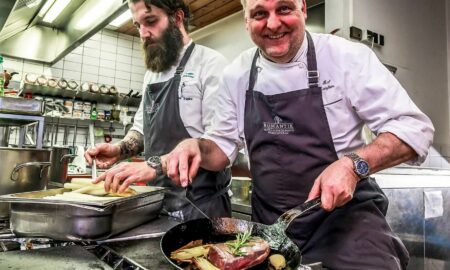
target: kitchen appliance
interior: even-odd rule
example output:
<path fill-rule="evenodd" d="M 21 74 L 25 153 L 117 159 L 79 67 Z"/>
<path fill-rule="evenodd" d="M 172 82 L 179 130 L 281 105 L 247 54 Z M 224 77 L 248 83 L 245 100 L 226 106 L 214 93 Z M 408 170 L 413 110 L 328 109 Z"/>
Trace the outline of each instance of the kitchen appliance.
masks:
<path fill-rule="evenodd" d="M 12 148 L 0 147 L 0 155 L 2 159 L 0 163 L 0 195 L 22 192 L 41 190 L 45 188 L 48 180 L 47 174 L 43 173 L 44 162 L 49 163 L 51 152 L 50 150 L 43 150 L 19 148 Z M 7 218 L 9 215 L 9 203 L 0 202 L 0 219 Z M 15 180 L 11 180 L 12 176 Z"/>

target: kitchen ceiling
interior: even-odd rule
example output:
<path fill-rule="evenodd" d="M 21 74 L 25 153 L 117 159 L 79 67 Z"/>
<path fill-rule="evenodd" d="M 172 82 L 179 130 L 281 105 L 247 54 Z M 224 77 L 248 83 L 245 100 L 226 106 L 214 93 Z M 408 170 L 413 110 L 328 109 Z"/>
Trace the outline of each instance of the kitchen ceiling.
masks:
<path fill-rule="evenodd" d="M 71 51 L 107 25 L 115 18 L 128 8 L 125 0 L 4 0 L 0 0 L 0 54 L 11 57 L 27 59 L 33 61 L 54 64 Z"/>
<path fill-rule="evenodd" d="M 230 15 L 241 10 L 242 8 L 239 0 L 186 0 L 189 6 L 191 12 L 190 29 L 188 30 L 192 31 L 196 30 L 214 22 Z M 140 36 L 137 30 L 130 19 L 115 31 L 125 34 L 135 36 Z"/>
<path fill-rule="evenodd" d="M 237 12 L 242 10 L 240 0 L 186 0 L 189 6 L 191 12 L 190 29 L 191 32 L 199 29 Z M 130 19 L 120 27 L 116 31 L 121 33 L 138 37 L 140 35 Z M 324 0 L 307 0 L 307 6 L 311 7 L 324 2 Z"/>

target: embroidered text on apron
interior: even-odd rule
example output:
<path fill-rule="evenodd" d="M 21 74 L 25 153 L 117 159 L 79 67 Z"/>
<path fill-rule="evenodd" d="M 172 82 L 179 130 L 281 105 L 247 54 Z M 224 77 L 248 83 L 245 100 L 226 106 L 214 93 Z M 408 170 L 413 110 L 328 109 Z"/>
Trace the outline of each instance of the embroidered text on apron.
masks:
<path fill-rule="evenodd" d="M 159 156 L 170 152 L 180 141 L 191 137 L 185 127 L 180 115 L 178 90 L 183 72 L 186 64 L 196 44 L 192 43 L 187 49 L 173 77 L 168 81 L 152 84 L 148 84 L 144 94 L 144 140 L 145 158 L 147 159 L 151 156 Z M 210 217 L 231 216 L 231 205 L 228 193 L 228 184 L 231 178 L 230 170 L 228 169 L 218 172 L 212 172 L 200 168 L 197 175 L 189 187 L 186 195 L 192 201 Z M 185 195 L 185 189 L 173 183 L 168 177 L 164 175 L 150 182 L 149 185 L 161 186 L 170 188 L 170 190 L 165 196 L 163 210 L 168 213 L 178 213 L 177 216 L 185 220 L 197 218 L 203 218 L 203 216 L 196 210 L 183 198 Z"/>
<path fill-rule="evenodd" d="M 273 95 L 266 95 L 254 89 L 258 74 L 256 63 L 259 56 L 259 50 L 255 55 L 250 73 L 249 88 L 246 92 L 244 129 L 253 181 L 252 204 L 252 220 L 270 225 L 284 212 L 304 202 L 307 198 L 315 179 L 325 168 L 338 159 L 334 146 L 322 98 L 322 90 L 318 83 L 319 81 L 314 45 L 309 33 L 307 33 L 308 49 L 307 55 L 309 88 Z M 342 207 L 330 212 L 319 209 L 303 217 L 298 218 L 289 226 L 288 233 L 302 250 L 303 262 L 322 262 L 325 267 L 332 269 L 405 269 L 408 262 L 409 256 L 403 244 L 391 230 L 384 217 L 387 211 L 388 201 L 384 194 L 373 179 L 368 178 L 360 181 L 355 191 L 353 200 Z"/>

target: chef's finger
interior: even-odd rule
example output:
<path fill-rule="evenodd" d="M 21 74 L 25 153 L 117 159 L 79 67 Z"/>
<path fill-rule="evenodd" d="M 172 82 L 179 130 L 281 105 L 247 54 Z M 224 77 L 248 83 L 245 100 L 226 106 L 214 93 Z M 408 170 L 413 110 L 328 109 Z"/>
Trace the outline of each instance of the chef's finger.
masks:
<path fill-rule="evenodd" d="M 132 184 L 138 181 L 138 178 L 135 176 L 130 176 L 124 180 L 120 186 L 118 190 L 118 192 L 119 194 L 125 192 L 126 189 Z"/>
<path fill-rule="evenodd" d="M 102 181 L 106 178 L 106 173 L 107 172 L 103 173 L 97 177 L 94 181 L 91 182 L 95 184 L 96 184 Z"/>
<path fill-rule="evenodd" d="M 178 169 L 179 165 L 178 159 L 178 155 L 170 155 L 167 160 L 167 175 L 173 180 L 179 180 L 179 173 Z"/>
<path fill-rule="evenodd" d="M 189 179 L 191 183 L 193 179 L 194 179 L 197 174 L 199 166 L 200 166 L 201 160 L 200 156 L 195 156 L 192 160 L 189 169 Z"/>
<path fill-rule="evenodd" d="M 123 172 L 122 172 L 114 175 L 111 185 L 111 190 L 113 193 L 117 193 L 119 187 L 123 179 L 126 178 L 126 174 L 125 176 Z"/>
<path fill-rule="evenodd" d="M 91 155 L 87 152 L 85 152 L 84 156 L 86 160 L 89 165 L 92 165 L 92 159 Z"/>
<path fill-rule="evenodd" d="M 327 211 L 329 211 L 333 210 L 334 200 L 334 195 L 330 192 L 322 192 L 321 196 L 322 208 Z"/>
<path fill-rule="evenodd" d="M 190 182 L 189 175 L 189 157 L 187 153 L 186 152 L 182 152 L 179 156 L 179 172 L 180 182 L 182 187 L 186 187 L 188 186 Z"/>
<path fill-rule="evenodd" d="M 107 192 L 109 192 L 111 188 L 111 186 L 113 179 L 114 174 L 110 174 L 112 173 L 109 171 L 107 171 L 106 174 L 106 176 L 104 180 L 105 181 L 105 185 L 104 185 L 106 193 Z"/>

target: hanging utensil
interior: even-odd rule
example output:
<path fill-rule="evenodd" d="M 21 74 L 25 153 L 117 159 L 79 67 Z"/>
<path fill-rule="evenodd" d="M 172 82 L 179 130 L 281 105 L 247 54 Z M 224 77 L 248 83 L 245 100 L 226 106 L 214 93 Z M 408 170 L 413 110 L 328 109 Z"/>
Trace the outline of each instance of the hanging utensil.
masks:
<path fill-rule="evenodd" d="M 94 124 L 92 121 L 89 125 L 89 133 L 91 148 L 94 148 L 95 146 L 94 128 Z M 91 167 L 92 175 L 92 180 L 94 180 L 98 177 L 97 176 L 96 159 L 94 158 L 92 162 L 92 169 Z"/>

